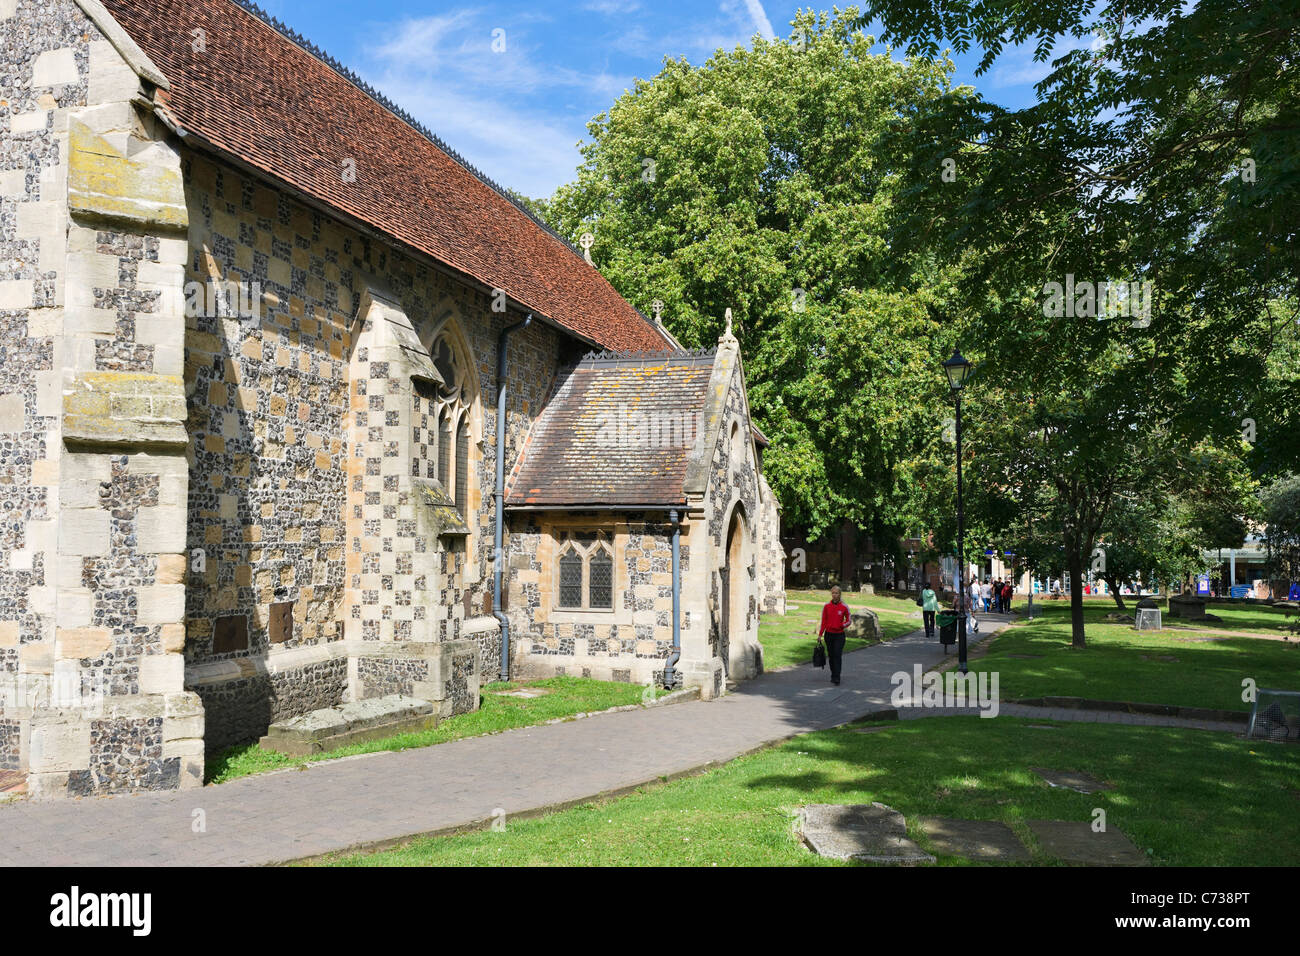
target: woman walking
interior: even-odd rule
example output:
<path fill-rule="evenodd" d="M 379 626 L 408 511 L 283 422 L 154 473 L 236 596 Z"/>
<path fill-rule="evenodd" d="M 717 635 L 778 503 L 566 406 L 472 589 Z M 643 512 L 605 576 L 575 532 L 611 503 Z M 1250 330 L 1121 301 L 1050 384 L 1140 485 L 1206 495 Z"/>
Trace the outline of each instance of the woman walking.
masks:
<path fill-rule="evenodd" d="M 927 584 L 921 593 L 923 618 L 927 641 L 935 637 L 935 626 L 936 614 L 939 609 L 939 602 L 935 591 Z"/>
<path fill-rule="evenodd" d="M 841 600 L 841 590 L 837 585 L 831 588 L 831 600 L 823 608 L 821 622 L 818 632 L 818 640 L 824 640 L 831 676 L 832 683 L 836 685 L 840 684 L 842 656 L 846 638 L 845 631 L 851 620 L 849 609 Z"/>

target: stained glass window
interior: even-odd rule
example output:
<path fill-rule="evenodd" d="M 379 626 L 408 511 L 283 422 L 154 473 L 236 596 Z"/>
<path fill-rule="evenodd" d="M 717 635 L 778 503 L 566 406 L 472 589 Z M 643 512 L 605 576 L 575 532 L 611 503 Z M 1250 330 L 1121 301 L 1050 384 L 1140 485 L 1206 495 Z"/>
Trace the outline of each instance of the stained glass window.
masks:
<path fill-rule="evenodd" d="M 613 548 L 608 535 L 602 530 L 563 531 L 560 536 L 561 547 L 558 565 L 559 585 L 558 607 L 568 609 L 597 610 L 612 610 L 614 605 L 615 582 Z"/>
<path fill-rule="evenodd" d="M 455 501 L 458 509 L 463 516 L 467 513 L 468 505 L 469 453 L 469 427 L 466 418 L 462 417 L 456 440 L 456 458 Z"/>
<path fill-rule="evenodd" d="M 451 440 L 451 433 L 450 410 L 444 410 L 439 414 L 438 421 L 438 478 L 445 490 L 448 482 L 451 454 L 450 450 Z"/>
<path fill-rule="evenodd" d="M 434 366 L 443 379 L 443 390 L 445 394 L 454 394 L 460 386 L 460 374 L 455 354 L 449 342 L 444 338 L 440 338 L 434 347 L 433 354 Z"/>
<path fill-rule="evenodd" d="M 560 607 L 571 608 L 582 608 L 582 594 L 583 558 L 576 550 L 569 548 L 562 555 L 559 562 L 560 570 Z"/>
<path fill-rule="evenodd" d="M 441 382 L 435 385 L 432 381 L 416 382 L 415 453 L 424 463 L 423 468 L 418 461 L 412 473 L 437 479 L 443 490 L 463 516 L 468 518 L 475 474 L 473 436 L 479 424 L 477 392 L 470 363 L 453 328 L 448 326 L 436 336 L 428 352 L 434 369 L 427 374 L 431 380 L 435 371 Z"/>
<path fill-rule="evenodd" d="M 613 558 L 605 547 L 598 547 L 591 555 L 589 565 L 589 606 L 594 608 L 612 609 L 613 583 Z"/>

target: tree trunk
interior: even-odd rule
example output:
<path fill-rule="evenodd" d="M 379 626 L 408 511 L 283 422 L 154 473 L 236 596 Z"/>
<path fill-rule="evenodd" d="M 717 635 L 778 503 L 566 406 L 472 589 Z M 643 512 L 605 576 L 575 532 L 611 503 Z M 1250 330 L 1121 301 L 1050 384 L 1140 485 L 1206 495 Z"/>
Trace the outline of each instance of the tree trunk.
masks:
<path fill-rule="evenodd" d="M 1067 546 L 1067 557 L 1071 586 L 1071 608 L 1072 646 L 1076 648 L 1085 648 L 1083 589 L 1083 557 L 1077 546 Z"/>
<path fill-rule="evenodd" d="M 1115 579 L 1108 577 L 1103 577 L 1120 612 L 1125 612 L 1126 610 L 1121 592 L 1120 583 Z"/>

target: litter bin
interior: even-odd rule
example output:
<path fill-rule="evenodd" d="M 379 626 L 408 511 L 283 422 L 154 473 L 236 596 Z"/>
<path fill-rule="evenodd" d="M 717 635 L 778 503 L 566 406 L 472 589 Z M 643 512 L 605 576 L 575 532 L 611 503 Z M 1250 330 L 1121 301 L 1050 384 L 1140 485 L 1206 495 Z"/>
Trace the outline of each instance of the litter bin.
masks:
<path fill-rule="evenodd" d="M 941 644 L 945 646 L 945 652 L 948 645 L 956 643 L 957 639 L 957 628 L 959 616 L 955 611 L 942 611 L 935 617 L 939 630 L 939 637 Z"/>

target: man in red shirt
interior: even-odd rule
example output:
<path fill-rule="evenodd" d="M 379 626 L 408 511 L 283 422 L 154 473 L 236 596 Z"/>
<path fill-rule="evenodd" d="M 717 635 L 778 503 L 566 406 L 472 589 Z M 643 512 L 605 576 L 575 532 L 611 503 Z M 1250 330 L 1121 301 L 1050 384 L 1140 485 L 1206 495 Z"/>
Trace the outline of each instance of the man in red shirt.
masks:
<path fill-rule="evenodd" d="M 845 644 L 845 632 L 850 622 L 850 611 L 841 600 L 841 589 L 836 586 L 831 589 L 831 599 L 823 608 L 820 626 L 818 632 L 818 639 L 824 639 L 833 684 L 840 685 L 842 655 Z"/>

